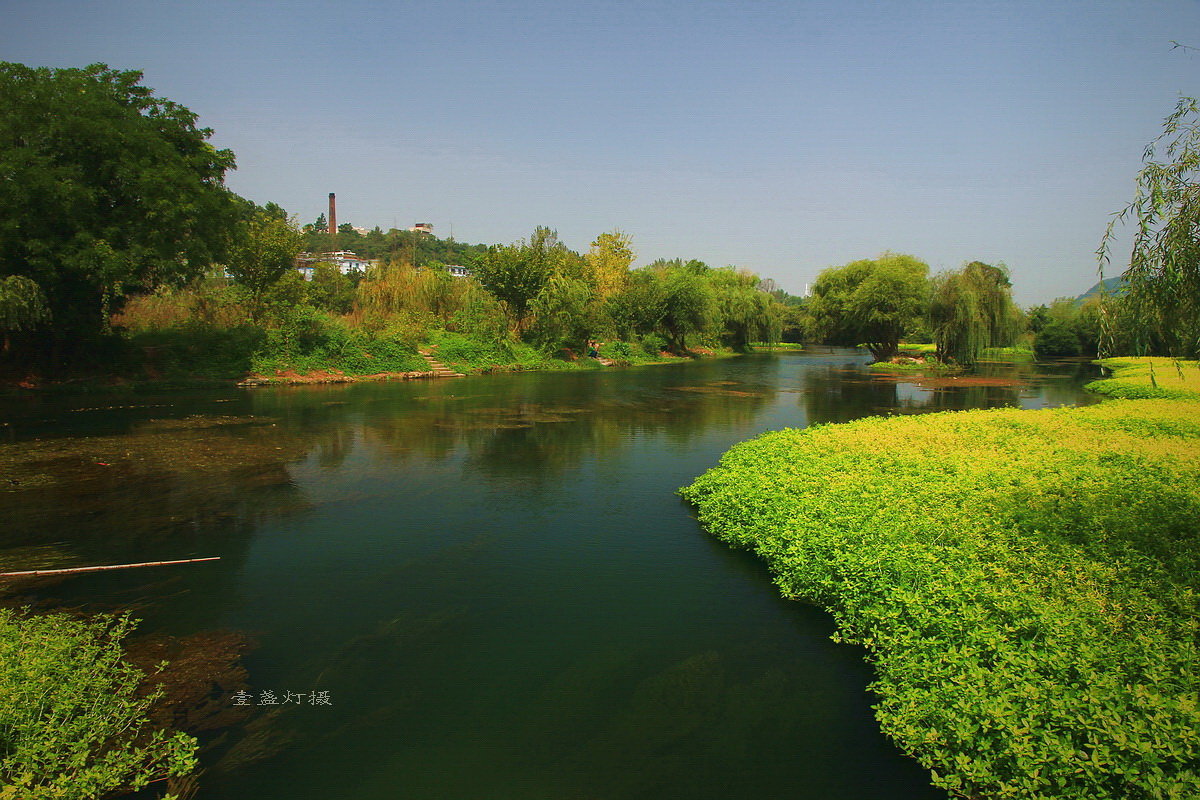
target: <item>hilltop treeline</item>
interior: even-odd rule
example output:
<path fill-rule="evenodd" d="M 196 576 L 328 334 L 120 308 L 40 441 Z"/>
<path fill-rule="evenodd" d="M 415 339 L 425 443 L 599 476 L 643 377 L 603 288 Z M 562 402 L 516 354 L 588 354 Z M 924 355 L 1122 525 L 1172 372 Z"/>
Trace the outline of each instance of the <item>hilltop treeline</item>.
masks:
<path fill-rule="evenodd" d="M 301 226 L 302 248 L 305 252 L 318 254 L 342 251 L 349 251 L 368 259 L 408 263 L 420 267 L 432 264 L 472 265 L 478 257 L 487 251 L 488 245 L 458 242 L 452 236 L 442 239 L 423 231 L 392 228 L 386 231 L 377 226 L 364 233 L 349 223 L 339 224 L 337 235 L 329 235 L 324 213 L 315 222 Z"/>

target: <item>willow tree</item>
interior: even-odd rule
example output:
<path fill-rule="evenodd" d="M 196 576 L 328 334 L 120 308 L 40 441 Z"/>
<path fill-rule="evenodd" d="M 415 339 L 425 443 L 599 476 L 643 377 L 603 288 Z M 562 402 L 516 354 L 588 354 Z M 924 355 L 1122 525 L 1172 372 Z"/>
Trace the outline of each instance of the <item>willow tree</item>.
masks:
<path fill-rule="evenodd" d="M 723 342 L 736 350 L 744 350 L 754 341 L 777 342 L 781 331 L 780 315 L 773 297 L 761 288 L 761 282 L 758 276 L 748 271 L 728 267 L 712 271 L 710 279 L 714 292 L 715 305 L 721 321 L 722 336 Z"/>
<path fill-rule="evenodd" d="M 615 326 L 617 335 L 625 339 L 657 333 L 667 312 L 665 285 L 660 272 L 652 267 L 645 267 L 631 271 L 625 286 L 621 291 L 608 298 L 605 304 L 606 309 Z"/>
<path fill-rule="evenodd" d="M 592 287 L 588 282 L 559 273 L 552 275 L 530 305 L 534 320 L 529 333 L 532 339 L 545 350 L 552 352 L 563 346 L 583 351 L 588 340 L 594 336 L 601 325 L 596 319 L 596 313 L 599 307 Z"/>
<path fill-rule="evenodd" d="M 1132 225 L 1133 239 L 1128 269 L 1124 269 L 1124 294 L 1118 302 L 1128 305 L 1121 317 L 1133 325 L 1130 331 L 1115 331 L 1111 298 L 1106 301 L 1109 308 L 1102 318 L 1102 354 L 1111 354 L 1113 341 L 1120 332 L 1128 336 L 1137 355 L 1160 349 L 1176 357 L 1193 358 L 1200 356 L 1200 181 L 1200 112 L 1196 98 L 1181 97 L 1172 114 L 1165 119 L 1163 133 L 1146 147 L 1133 201 L 1111 219 L 1098 252 L 1102 280 L 1105 268 L 1110 264 L 1114 244 L 1126 225 Z"/>
<path fill-rule="evenodd" d="M 975 363 L 986 348 L 1010 345 L 1020 330 L 1022 317 L 1011 298 L 1011 284 L 1007 268 L 974 261 L 955 271 L 941 273 L 933 278 L 929 316 L 939 360 L 968 364 Z"/>
<path fill-rule="evenodd" d="M 0 278 L 0 335 L 4 336 L 0 353 L 7 354 L 10 348 L 10 332 L 27 330 L 50 319 L 50 312 L 44 295 L 37 283 L 29 278 L 17 275 Z"/>
<path fill-rule="evenodd" d="M 844 266 L 826 269 L 817 277 L 810 306 L 815 326 L 821 336 L 828 342 L 847 345 L 865 344 L 877 361 L 887 361 L 896 354 L 902 336 L 921 322 L 928 305 L 928 265 L 912 255 L 885 253 L 876 259 L 855 261 Z"/>
<path fill-rule="evenodd" d="M 680 355 L 688 353 L 688 338 L 701 336 L 708 330 L 719 314 L 711 280 L 711 268 L 698 260 L 692 260 L 680 267 L 669 267 L 659 273 L 663 287 L 663 303 L 664 313 L 661 320 L 661 331 L 665 336 L 672 351 Z"/>

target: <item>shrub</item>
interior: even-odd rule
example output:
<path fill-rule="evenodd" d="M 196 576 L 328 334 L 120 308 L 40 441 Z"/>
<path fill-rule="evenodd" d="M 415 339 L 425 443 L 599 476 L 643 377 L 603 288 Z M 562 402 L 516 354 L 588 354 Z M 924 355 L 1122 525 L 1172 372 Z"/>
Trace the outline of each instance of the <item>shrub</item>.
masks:
<path fill-rule="evenodd" d="M 1061 323 L 1051 322 L 1044 327 L 1035 337 L 1033 346 L 1036 357 L 1040 359 L 1056 357 L 1069 357 L 1081 355 L 1080 339 L 1073 328 Z"/>
<path fill-rule="evenodd" d="M 324 370 L 337 371 L 354 375 L 427 370 L 427 365 L 417 352 L 416 343 L 419 332 L 399 318 L 377 329 L 355 329 L 343 320 L 330 317 L 308 306 L 302 306 L 293 312 L 283 324 L 266 332 L 264 344 L 252 359 L 252 370 L 264 374 L 289 370 L 304 373 Z"/>
<path fill-rule="evenodd" d="M 266 332 L 259 327 L 247 324 L 224 328 L 195 323 L 172 328 L 136 333 L 130 336 L 130 344 L 140 352 L 145 367 L 167 378 L 194 378 L 227 379 L 242 377 L 250 371 L 255 352 L 261 348 L 266 339 Z"/>
<path fill-rule="evenodd" d="M 642 348 L 648 355 L 656 356 L 667 349 L 667 341 L 661 336 L 652 333 L 641 336 L 638 341 Z"/>
<path fill-rule="evenodd" d="M 605 343 L 600 349 L 600 354 L 605 357 L 613 360 L 622 361 L 629 361 L 633 356 L 633 352 L 629 344 L 624 342 L 614 342 L 610 343 Z"/>
<path fill-rule="evenodd" d="M 120 313 L 113 316 L 111 325 L 134 333 L 179 328 L 190 328 L 201 325 L 229 328 L 249 323 L 250 315 L 241 292 L 220 274 L 210 274 L 192 281 L 187 287 L 179 289 L 163 285 L 152 293 L 129 298 Z"/>

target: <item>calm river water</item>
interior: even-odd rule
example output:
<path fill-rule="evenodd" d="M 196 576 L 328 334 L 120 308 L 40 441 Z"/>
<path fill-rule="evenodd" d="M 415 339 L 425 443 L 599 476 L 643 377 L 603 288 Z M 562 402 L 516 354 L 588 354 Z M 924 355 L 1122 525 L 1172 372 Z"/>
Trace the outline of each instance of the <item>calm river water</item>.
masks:
<path fill-rule="evenodd" d="M 14 569 L 220 556 L 221 561 L 79 576 L 19 591 L 21 599 L 104 609 L 134 606 L 144 633 L 184 636 L 220 628 L 249 632 L 258 646 L 245 656 L 248 689 L 238 697 L 214 688 L 213 704 L 250 714 L 207 750 L 199 798 L 825 798 L 918 798 L 944 796 L 876 730 L 861 650 L 830 643 L 831 620 L 818 610 L 780 599 L 762 563 L 707 537 L 674 491 L 711 466 L 728 447 L 765 431 L 884 414 L 995 406 L 1043 407 L 1088 402 L 1079 387 L 1095 368 L 1081 365 L 993 367 L 993 373 L 1021 377 L 1022 385 L 931 386 L 871 376 L 853 350 L 578 373 L 507 375 L 439 381 L 0 401 L 0 567 Z"/>

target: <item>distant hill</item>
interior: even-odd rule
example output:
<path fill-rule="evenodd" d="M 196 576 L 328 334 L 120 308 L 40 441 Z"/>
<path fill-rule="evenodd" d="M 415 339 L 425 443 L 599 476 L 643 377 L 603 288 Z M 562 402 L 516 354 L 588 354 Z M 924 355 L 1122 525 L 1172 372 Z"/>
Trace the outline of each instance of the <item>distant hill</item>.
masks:
<path fill-rule="evenodd" d="M 1124 280 L 1122 276 L 1116 276 L 1097 283 L 1084 293 L 1076 298 L 1076 303 L 1081 303 L 1092 297 L 1100 294 L 1102 284 L 1106 293 L 1111 294 L 1119 294 L 1123 292 L 1124 288 L 1123 284 Z"/>

